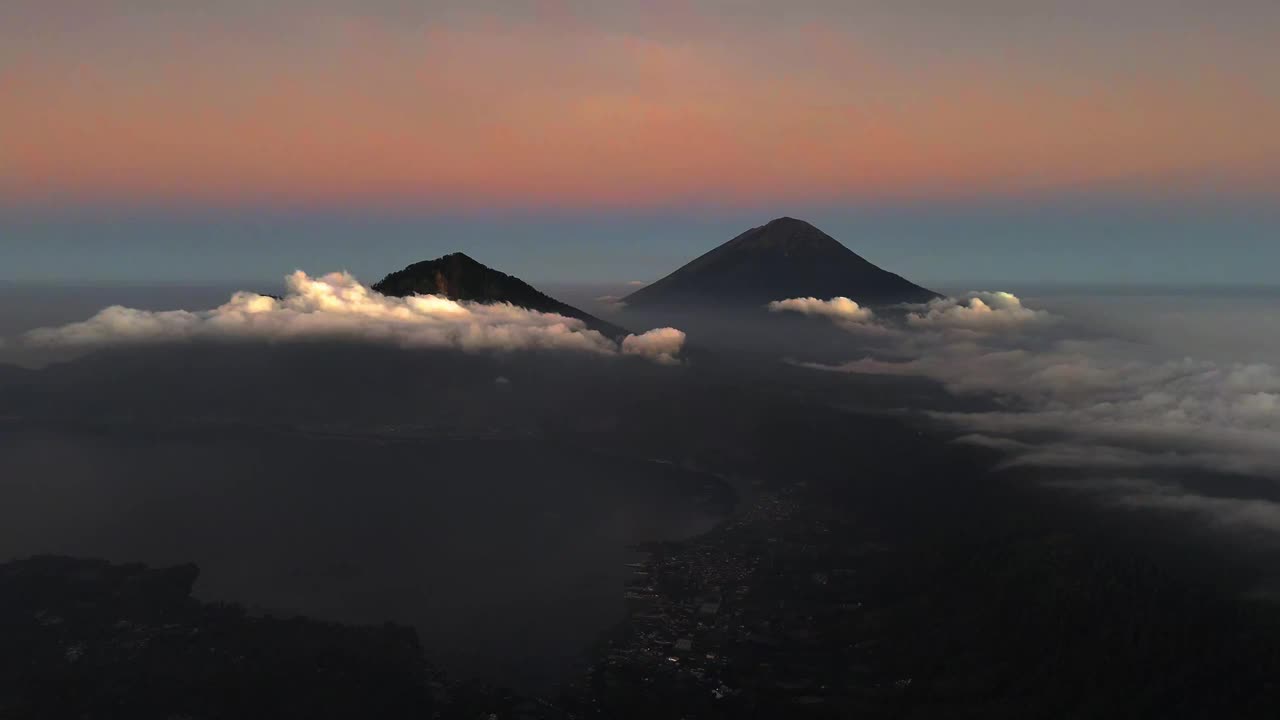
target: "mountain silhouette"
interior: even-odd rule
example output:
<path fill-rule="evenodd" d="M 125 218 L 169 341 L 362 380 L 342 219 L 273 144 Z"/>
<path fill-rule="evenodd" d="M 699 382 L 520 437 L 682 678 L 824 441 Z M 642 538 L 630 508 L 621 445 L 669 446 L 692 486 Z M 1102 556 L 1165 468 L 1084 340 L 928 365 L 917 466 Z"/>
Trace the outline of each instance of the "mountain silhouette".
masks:
<path fill-rule="evenodd" d="M 826 299 L 838 296 L 848 297 L 864 305 L 882 305 L 926 302 L 940 296 L 897 275 L 877 267 L 808 222 L 788 217 L 783 217 L 749 230 L 690 262 L 664 278 L 627 296 L 624 301 L 629 307 L 680 307 L 726 305 L 757 305 L 793 297 L 814 297 Z"/>
<path fill-rule="evenodd" d="M 505 302 L 517 306 L 545 313 L 552 313 L 581 320 L 591 329 L 613 339 L 626 335 L 628 331 L 551 297 L 541 292 L 519 279 L 488 267 L 460 252 L 455 252 L 433 260 L 415 263 L 390 274 L 374 285 L 372 289 L 386 296 L 403 297 L 415 294 L 427 294 L 444 296 L 454 300 L 488 303 Z"/>

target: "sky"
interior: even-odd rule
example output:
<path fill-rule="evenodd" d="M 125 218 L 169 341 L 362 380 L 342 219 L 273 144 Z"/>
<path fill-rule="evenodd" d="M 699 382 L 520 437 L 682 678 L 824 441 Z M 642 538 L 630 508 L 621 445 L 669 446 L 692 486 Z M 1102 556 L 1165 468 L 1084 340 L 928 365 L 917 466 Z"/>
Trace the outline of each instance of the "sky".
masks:
<path fill-rule="evenodd" d="M 153 0 L 10 0 L 0 7 L 0 282 L 215 282 L 347 269 L 368 280 L 414 260 L 458 249 L 533 281 L 651 280 L 750 226 L 783 214 L 808 218 L 873 261 L 924 282 L 1004 282 L 1272 284 L 1280 226 L 1280 75 L 1271 70 L 1280 38 L 1280 4 L 1270 1 L 1078 0 L 1074 2 L 883 0 L 709 0 L 470 2 L 275 0 L 175 3 Z"/>

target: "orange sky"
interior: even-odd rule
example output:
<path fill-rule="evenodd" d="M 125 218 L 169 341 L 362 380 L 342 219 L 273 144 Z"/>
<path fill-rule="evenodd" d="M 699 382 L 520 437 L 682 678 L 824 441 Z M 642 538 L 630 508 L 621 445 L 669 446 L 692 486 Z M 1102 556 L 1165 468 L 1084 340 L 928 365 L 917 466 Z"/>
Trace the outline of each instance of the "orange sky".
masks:
<path fill-rule="evenodd" d="M 1254 27 L 1246 37 L 1231 28 L 1175 23 L 1105 34 L 1101 26 L 1010 26 L 1008 36 L 982 28 L 952 32 L 935 20 L 862 26 L 856 14 L 807 15 L 800 21 L 719 23 L 696 7 L 635 30 L 623 22 L 580 22 L 553 3 L 513 17 L 500 13 L 451 14 L 412 23 L 394 16 L 299 10 L 274 22 L 150 14 L 142 10 L 69 19 L 26 8 L 1 18 L 0 48 L 0 200 L 174 201 L 224 203 L 369 203 L 488 206 L 647 206 L 668 204 L 973 196 L 1102 188 L 1158 191 L 1205 187 L 1268 194 L 1280 188 L 1280 81 L 1263 67 L 1280 28 Z"/>

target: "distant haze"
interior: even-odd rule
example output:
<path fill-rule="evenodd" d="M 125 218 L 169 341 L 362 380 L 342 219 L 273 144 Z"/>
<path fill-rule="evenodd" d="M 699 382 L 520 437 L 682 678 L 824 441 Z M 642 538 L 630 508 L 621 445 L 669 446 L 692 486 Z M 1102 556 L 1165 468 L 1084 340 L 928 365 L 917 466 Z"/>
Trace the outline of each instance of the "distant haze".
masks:
<path fill-rule="evenodd" d="M 345 269 L 369 284 L 406 265 L 458 251 L 542 288 L 548 284 L 652 282 L 746 230 L 783 214 L 807 220 L 874 264 L 923 285 L 961 290 L 1047 283 L 1158 285 L 1273 285 L 1280 256 L 1280 205 L 1218 201 L 1182 203 L 1112 199 L 1014 203 L 823 207 L 775 203 L 761 209 L 692 209 L 660 212 L 542 211 L 435 214 L 425 211 L 108 208 L 0 208 L 0 284 L 218 284 L 272 291 L 296 268 L 315 274 Z"/>

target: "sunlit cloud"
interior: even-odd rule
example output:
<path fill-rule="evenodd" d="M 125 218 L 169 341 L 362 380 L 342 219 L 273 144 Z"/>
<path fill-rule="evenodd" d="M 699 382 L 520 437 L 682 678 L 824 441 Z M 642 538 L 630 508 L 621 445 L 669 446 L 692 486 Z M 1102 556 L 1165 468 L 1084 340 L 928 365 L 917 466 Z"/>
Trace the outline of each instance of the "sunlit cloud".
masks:
<path fill-rule="evenodd" d="M 862 307 L 856 302 L 846 297 L 836 297 L 829 300 L 822 300 L 812 297 L 786 299 L 770 302 L 767 308 L 772 312 L 793 312 L 803 314 L 823 316 L 839 320 L 858 323 L 870 321 L 874 318 L 874 313 L 870 308 Z"/>
<path fill-rule="evenodd" d="M 26 345 L 41 348 L 82 348 L 108 345 L 169 343 L 197 340 L 299 341 L 320 339 L 378 343 L 408 348 L 453 349 L 468 352 L 505 352 L 539 350 L 566 350 L 601 355 L 637 355 L 668 364 L 676 362 L 685 334 L 670 327 L 625 337 L 620 344 L 589 328 L 581 320 L 500 303 L 461 302 L 434 295 L 418 295 L 401 298 L 387 297 L 371 290 L 346 273 L 334 273 L 314 278 L 299 270 L 286 278 L 287 292 L 281 299 L 250 292 L 236 292 L 227 303 L 207 311 L 150 311 L 117 306 L 108 307 L 85 321 L 31 331 L 24 338 Z"/>
<path fill-rule="evenodd" d="M 683 347 L 686 338 L 685 333 L 677 329 L 668 327 L 648 331 L 638 335 L 628 335 L 620 342 L 623 354 L 644 356 L 662 364 L 675 364 L 679 363 L 678 355 Z"/>
<path fill-rule="evenodd" d="M 969 331 L 981 333 L 1012 330 L 1030 323 L 1047 323 L 1055 320 L 1048 312 L 1026 308 L 1017 296 L 1007 292 L 973 292 L 962 298 L 942 298 L 934 300 L 907 315 L 907 325 L 919 328 Z"/>
<path fill-rule="evenodd" d="M 825 318 L 837 323 L 847 331 L 865 335 L 883 334 L 893 332 L 889 327 L 877 322 L 874 311 L 846 297 L 837 297 L 826 300 L 810 297 L 803 297 L 772 301 L 766 307 L 772 313 L 794 313 Z"/>

